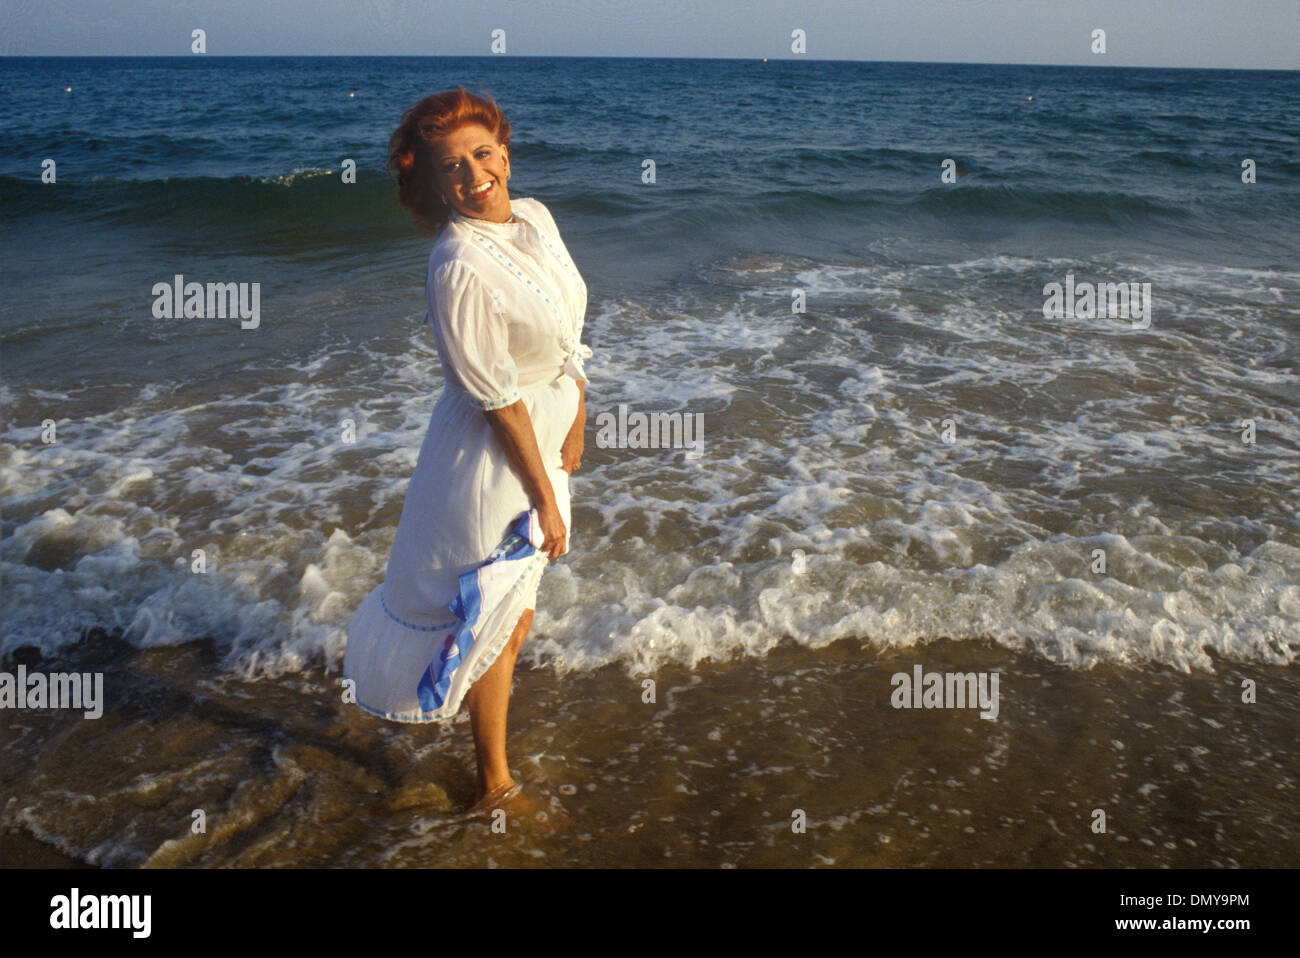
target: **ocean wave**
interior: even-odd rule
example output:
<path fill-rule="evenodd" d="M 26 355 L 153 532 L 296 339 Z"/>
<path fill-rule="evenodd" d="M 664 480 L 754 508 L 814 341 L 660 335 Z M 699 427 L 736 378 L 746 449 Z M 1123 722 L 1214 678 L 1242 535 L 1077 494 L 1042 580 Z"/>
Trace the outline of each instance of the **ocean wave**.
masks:
<path fill-rule="evenodd" d="M 1276 296 L 1300 285 L 1294 271 L 1199 269 L 1176 263 L 1145 263 L 1183 315 L 1176 328 L 1137 335 L 1084 320 L 1026 320 L 1014 291 L 1039 292 L 1042 271 L 1063 272 L 1068 265 L 1000 255 L 906 267 L 889 262 L 832 265 L 755 255 L 711 264 L 704 283 L 649 299 L 602 299 L 587 320 L 593 359 L 587 466 L 575 481 L 574 554 L 546 573 L 527 656 L 563 671 L 618 664 L 632 672 L 767 652 L 785 639 L 814 648 L 844 637 L 885 648 L 944 638 L 997 641 L 1079 669 L 1102 663 L 1213 670 L 1215 661 L 1293 663 L 1300 650 L 1300 518 L 1289 504 L 1300 449 L 1300 421 L 1281 395 L 1297 386 L 1296 369 L 1278 361 Z M 104 412 L 93 389 L 75 394 L 7 384 L 6 408 L 59 408 L 76 427 L 46 446 L 35 423 L 10 423 L 0 440 L 0 486 L 5 496 L 3 654 L 31 644 L 53 655 L 71 648 L 87 628 L 117 629 L 140 647 L 212 638 L 228 671 L 253 676 L 338 666 L 350 612 L 380 579 L 440 376 L 428 336 L 417 328 L 341 361 L 336 349 L 319 349 L 302 362 L 266 357 L 199 403 L 183 388 L 150 388 Z M 594 417 L 620 405 L 704 415 L 706 454 L 694 463 L 679 450 L 598 448 Z M 1243 448 L 1228 410 L 1258 417 L 1259 443 Z M 790 315 L 788 293 L 797 284 L 810 291 L 807 314 Z M 355 421 L 356 443 L 339 444 L 342 416 Z M 944 419 L 953 421 L 959 441 L 943 441 Z M 195 572 L 194 549 L 203 549 L 206 571 Z M 1116 264 L 1074 264 L 1101 272 Z"/>

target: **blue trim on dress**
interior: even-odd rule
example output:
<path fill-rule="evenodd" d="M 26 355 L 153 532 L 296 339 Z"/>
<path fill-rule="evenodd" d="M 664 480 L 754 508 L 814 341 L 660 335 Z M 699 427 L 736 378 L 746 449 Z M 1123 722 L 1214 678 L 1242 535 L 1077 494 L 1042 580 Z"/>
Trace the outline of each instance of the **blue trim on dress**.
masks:
<path fill-rule="evenodd" d="M 432 712 L 425 711 L 388 712 L 368 705 L 355 698 L 352 703 L 371 715 L 391 721 L 408 724 L 429 724 L 440 721 L 447 722 L 452 721 L 460 713 L 441 717 Z M 467 686 L 471 687 L 496 660 L 513 631 L 512 625 L 494 645 L 496 651 L 481 658 L 475 669 L 470 675 Z M 511 587 L 511 595 L 518 590 L 526 578 L 534 573 L 533 568 L 522 572 Z M 537 552 L 531 558 L 545 567 L 547 558 L 545 553 Z M 461 624 L 458 619 L 452 621 L 457 624 Z M 404 624 L 401 620 L 394 618 L 400 624 Z M 382 587 L 380 596 L 382 604 Z"/>
<path fill-rule="evenodd" d="M 430 626 L 423 626 L 410 622 L 395 615 L 388 607 L 384 599 L 382 586 L 381 584 L 379 597 L 383 612 L 392 620 L 405 628 L 425 632 L 441 631 L 452 626 L 461 624 L 458 619 L 453 619 Z"/>
<path fill-rule="evenodd" d="M 521 399 L 520 391 L 517 387 L 511 393 L 496 399 L 488 400 L 479 400 L 465 390 L 471 401 L 484 410 L 493 410 L 513 404 Z"/>

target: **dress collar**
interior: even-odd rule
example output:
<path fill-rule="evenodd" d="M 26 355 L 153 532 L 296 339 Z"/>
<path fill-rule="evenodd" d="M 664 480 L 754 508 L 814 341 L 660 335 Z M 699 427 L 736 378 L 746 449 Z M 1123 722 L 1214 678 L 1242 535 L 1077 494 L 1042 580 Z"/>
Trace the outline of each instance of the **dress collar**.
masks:
<path fill-rule="evenodd" d="M 453 207 L 449 215 L 450 220 L 482 231 L 488 234 L 506 237 L 513 237 L 521 233 L 525 226 L 530 226 L 534 225 L 521 214 L 518 208 L 512 205 L 513 222 L 500 223 L 465 215 Z"/>

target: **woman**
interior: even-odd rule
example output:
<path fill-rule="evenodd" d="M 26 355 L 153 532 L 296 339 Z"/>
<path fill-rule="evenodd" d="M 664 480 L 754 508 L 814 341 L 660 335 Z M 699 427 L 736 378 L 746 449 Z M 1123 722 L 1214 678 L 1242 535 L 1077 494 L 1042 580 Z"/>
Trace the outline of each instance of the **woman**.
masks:
<path fill-rule="evenodd" d="M 508 769 L 505 748 L 507 710 L 515 658 L 532 622 L 535 597 L 546 562 L 567 552 L 570 521 L 569 475 L 580 466 L 586 421 L 583 360 L 592 352 L 580 342 L 587 292 L 548 210 L 535 198 L 508 198 L 510 125 L 494 102 L 458 89 L 427 97 L 407 111 L 389 143 L 389 168 L 397 174 L 398 197 L 423 233 L 437 236 L 426 275 L 426 300 L 445 379 L 407 493 L 384 581 L 363 603 L 351 621 L 343 668 L 363 709 L 397 722 L 426 722 L 452 719 L 463 699 L 470 715 L 478 766 L 475 811 L 523 801 Z M 460 620 L 448 610 L 465 581 L 474 582 L 514 524 L 531 510 L 538 541 L 532 555 L 511 565 L 510 584 L 478 620 L 439 707 L 426 708 L 416 690 L 422 675 L 449 651 Z"/>

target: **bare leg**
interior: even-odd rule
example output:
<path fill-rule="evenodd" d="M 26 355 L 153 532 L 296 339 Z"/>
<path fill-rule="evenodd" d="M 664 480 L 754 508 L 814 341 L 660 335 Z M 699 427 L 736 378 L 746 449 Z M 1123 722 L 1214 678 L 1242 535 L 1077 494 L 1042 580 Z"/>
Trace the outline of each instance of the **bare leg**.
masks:
<path fill-rule="evenodd" d="M 525 609 L 510 638 L 495 662 L 474 684 L 465 696 L 465 703 L 470 714 L 478 767 L 476 801 L 480 800 L 492 789 L 512 785 L 506 754 L 506 732 L 508 707 L 514 668 L 518 652 L 531 626 L 534 609 Z"/>

